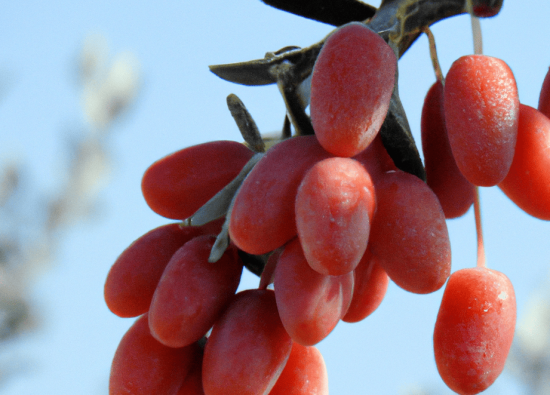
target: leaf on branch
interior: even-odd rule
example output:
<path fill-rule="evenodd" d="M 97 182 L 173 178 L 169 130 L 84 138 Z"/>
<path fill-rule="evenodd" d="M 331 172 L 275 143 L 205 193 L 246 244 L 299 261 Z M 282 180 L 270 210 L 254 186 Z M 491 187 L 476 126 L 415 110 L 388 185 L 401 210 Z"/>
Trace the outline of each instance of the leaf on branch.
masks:
<path fill-rule="evenodd" d="M 266 151 L 265 145 L 255 122 L 241 100 L 234 94 L 230 94 L 227 98 L 227 104 L 232 116 L 237 124 L 243 138 L 248 146 L 255 152 L 262 153 Z"/>
<path fill-rule="evenodd" d="M 424 167 L 410 129 L 406 114 L 399 97 L 397 79 L 396 75 L 396 82 L 392 95 L 388 112 L 380 131 L 381 139 L 384 146 L 397 167 L 402 170 L 416 176 L 426 182 L 426 175 Z"/>
<path fill-rule="evenodd" d="M 249 86 L 260 85 L 266 85 L 276 83 L 281 72 L 281 68 L 291 68 L 297 71 L 294 73 L 301 77 L 300 82 L 306 78 L 311 72 L 314 63 L 324 41 L 303 49 L 296 47 L 286 47 L 281 50 L 274 52 L 268 52 L 264 58 L 250 61 L 209 66 L 210 70 L 219 77 L 230 82 Z"/>
<path fill-rule="evenodd" d="M 340 26 L 353 21 L 363 21 L 373 16 L 377 8 L 358 0 L 266 0 L 262 0 L 262 2 L 275 8 L 303 17 L 335 26 Z"/>

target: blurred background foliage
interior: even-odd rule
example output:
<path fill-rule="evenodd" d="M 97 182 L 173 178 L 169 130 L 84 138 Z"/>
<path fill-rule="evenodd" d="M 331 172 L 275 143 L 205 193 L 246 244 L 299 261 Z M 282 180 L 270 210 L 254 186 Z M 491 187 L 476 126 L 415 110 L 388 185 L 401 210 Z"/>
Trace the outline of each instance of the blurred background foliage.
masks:
<path fill-rule="evenodd" d="M 63 171 L 57 174 L 61 185 L 53 195 L 42 191 L 24 161 L 0 163 L 0 342 L 15 342 L 22 336 L 34 330 L 39 330 L 41 315 L 35 306 L 30 295 L 36 277 L 55 264 L 57 248 L 62 241 L 63 231 L 69 230 L 76 222 L 93 220 L 97 209 L 99 192 L 108 184 L 111 165 L 109 145 L 110 136 L 116 129 L 116 121 L 131 108 L 139 92 L 141 75 L 139 62 L 133 52 L 123 52 L 110 56 L 106 38 L 101 35 L 91 35 L 85 39 L 77 61 L 74 66 L 80 103 L 86 124 L 70 133 L 71 141 L 66 145 Z M 3 381 L 9 379 L 15 365 L 12 360 L 4 360 L 0 350 L 0 388 Z M 0 75 L 0 97 L 7 95 L 12 87 L 5 73 Z"/>

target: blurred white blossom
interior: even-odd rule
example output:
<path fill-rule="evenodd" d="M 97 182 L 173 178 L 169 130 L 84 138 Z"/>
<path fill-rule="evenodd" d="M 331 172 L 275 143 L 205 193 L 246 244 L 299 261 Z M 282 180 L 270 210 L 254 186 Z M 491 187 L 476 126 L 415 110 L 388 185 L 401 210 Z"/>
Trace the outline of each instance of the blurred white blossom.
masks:
<path fill-rule="evenodd" d="M 109 65 L 107 43 L 100 35 L 89 40 L 84 47 L 81 57 L 81 76 L 83 83 L 83 90 L 82 99 L 85 115 L 94 132 L 100 132 L 105 131 L 112 121 L 135 99 L 139 86 L 139 64 L 132 52 L 123 52 L 116 55 Z"/>
<path fill-rule="evenodd" d="M 107 185 L 111 162 L 106 148 L 113 121 L 135 101 L 139 86 L 139 65 L 134 55 L 129 52 L 118 53 L 109 63 L 106 39 L 96 35 L 85 40 L 79 61 L 79 68 L 82 109 L 88 124 L 75 138 L 75 142 L 67 153 L 69 160 L 64 171 L 59 174 L 59 181 L 63 182 L 54 196 L 46 196 L 35 188 L 31 178 L 27 173 L 23 174 L 24 163 L 0 163 L 0 342 L 14 339 L 28 328 L 34 327 L 38 319 L 29 299 L 29 290 L 36 275 L 42 272 L 55 257 L 55 252 L 62 230 L 78 221 L 89 218 L 97 202 L 99 192 Z M 0 382 L 10 375 L 7 366 L 13 366 L 13 362 L 7 362 L 0 358 Z"/>

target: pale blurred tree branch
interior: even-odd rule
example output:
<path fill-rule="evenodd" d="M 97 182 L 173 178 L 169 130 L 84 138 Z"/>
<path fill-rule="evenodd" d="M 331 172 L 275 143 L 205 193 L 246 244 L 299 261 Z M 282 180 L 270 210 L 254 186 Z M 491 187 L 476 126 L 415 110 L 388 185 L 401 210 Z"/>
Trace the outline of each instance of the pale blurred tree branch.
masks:
<path fill-rule="evenodd" d="M 79 60 L 79 85 L 81 92 L 81 102 L 87 125 L 83 133 L 76 138 L 77 142 L 68 149 L 69 162 L 58 178 L 65 181 L 56 196 L 45 198 L 43 193 L 37 189 L 29 175 L 24 172 L 25 165 L 17 163 L 0 163 L 0 343 L 16 340 L 21 334 L 35 326 L 39 319 L 32 306 L 29 295 L 35 277 L 55 259 L 56 248 L 60 241 L 61 232 L 77 222 L 88 219 L 93 212 L 100 192 L 106 185 L 110 168 L 109 156 L 106 147 L 115 120 L 130 107 L 136 98 L 140 83 L 139 63 L 130 52 L 118 53 L 110 62 L 105 39 L 101 36 L 91 36 L 85 41 Z M 0 358 L 0 383 L 10 375 L 7 363 L 2 363 Z M 6 93 L 6 85 L 0 81 L 0 100 Z"/>
<path fill-rule="evenodd" d="M 525 314 L 517 324 L 514 342 L 507 361 L 507 370 L 517 378 L 526 387 L 528 395 L 545 395 L 550 394 L 550 274 L 531 295 L 525 309 Z"/>

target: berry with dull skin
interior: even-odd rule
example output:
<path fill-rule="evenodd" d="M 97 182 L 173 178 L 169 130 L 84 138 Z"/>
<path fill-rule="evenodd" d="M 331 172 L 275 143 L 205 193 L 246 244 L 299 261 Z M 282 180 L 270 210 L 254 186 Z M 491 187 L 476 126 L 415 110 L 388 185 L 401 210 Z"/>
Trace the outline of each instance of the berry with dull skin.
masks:
<path fill-rule="evenodd" d="M 149 314 L 149 322 L 151 331 L 154 337 L 164 344 L 171 347 L 182 347 L 195 342 L 204 336 L 224 310 L 236 291 L 240 281 L 243 265 L 234 246 L 230 245 L 219 260 L 213 263 L 207 261 L 216 238 L 212 236 L 199 236 L 188 242 L 175 253 L 168 264 L 159 282 L 151 303 Z"/>
<path fill-rule="evenodd" d="M 112 364 L 109 382 L 109 395 L 128 395 L 175 394 L 187 375 L 192 362 L 199 351 L 200 346 L 196 343 L 182 348 L 171 348 L 160 343 L 150 334 L 147 313 L 136 320 L 136 321 L 123 337 L 116 351 Z"/>
<path fill-rule="evenodd" d="M 231 240 L 241 249 L 252 254 L 263 254 L 271 251 L 283 245 L 297 234 L 295 218 L 295 201 L 298 188 L 305 174 L 317 162 L 332 156 L 319 145 L 315 136 L 300 136 L 282 141 L 267 151 L 264 157 L 259 161 L 243 183 L 235 200 L 231 215 L 229 230 Z"/>
<path fill-rule="evenodd" d="M 169 218 L 182 220 L 189 217 L 239 174 L 242 168 L 255 153 L 242 144 L 232 141 L 214 141 L 186 148 L 165 157 L 152 164 L 146 171 L 143 177 L 141 186 L 143 195 L 150 208 L 159 215 Z"/>
<path fill-rule="evenodd" d="M 516 319 L 516 305 L 514 289 L 508 278 L 500 272 L 482 267 L 458 270 L 450 277 L 444 293 L 435 326 L 434 335 L 434 348 L 436 364 L 441 377 L 452 390 L 462 395 L 473 395 L 483 391 L 493 383 L 503 370 L 513 338 Z"/>
<path fill-rule="evenodd" d="M 376 203 L 373 183 L 365 168 L 358 162 L 349 158 L 329 158 L 315 164 L 307 173 L 301 183 L 296 196 L 296 223 L 300 242 L 309 265 L 316 271 L 322 274 L 337 276 L 351 272 L 357 266 L 367 247 L 370 224 L 374 214 Z"/>
<path fill-rule="evenodd" d="M 443 101 L 443 85 L 438 81 L 432 85 L 426 96 L 422 110 L 421 123 L 421 132 L 423 153 L 427 179 L 427 183 L 437 196 L 447 219 L 456 218 L 465 214 L 474 201 L 474 187 L 462 174 L 458 168 L 451 149 L 446 128 Z"/>
<path fill-rule="evenodd" d="M 268 394 L 275 384 L 281 373 L 291 353 L 292 343 L 280 320 L 273 290 L 246 290 L 236 295 L 222 316 L 215 324 L 207 341 L 204 353 L 203 366 L 203 387 L 206 395 L 249 395 Z"/>
<path fill-rule="evenodd" d="M 538 106 L 538 110 L 550 119 L 550 67 L 544 79 L 542 86 L 539 98 Z"/>
<path fill-rule="evenodd" d="M 345 315 L 342 320 L 349 323 L 358 322 L 364 319 L 375 311 L 381 303 L 386 293 L 389 282 L 389 277 L 379 264 L 376 261 L 376 259 L 367 248 L 367 251 L 354 271 L 354 289 L 352 299 L 349 307 Z"/>
<path fill-rule="evenodd" d="M 415 176 L 399 171 L 385 173 L 375 185 L 378 205 L 371 229 L 369 247 L 379 264 L 396 284 L 407 291 L 422 294 L 433 292 L 441 288 L 449 276 L 451 267 L 451 256 L 450 241 L 443 211 L 435 194 L 425 183 Z"/>
<path fill-rule="evenodd" d="M 320 274 L 312 269 L 307 262 L 298 238 L 296 238 L 287 244 L 277 263 L 274 278 L 274 286 L 277 305 L 282 322 L 286 330 L 295 342 L 308 346 L 316 344 L 325 338 L 335 327 L 339 321 L 345 314 L 350 304 L 353 292 L 353 272 L 338 276 L 328 276 Z"/>
<path fill-rule="evenodd" d="M 313 127 L 321 145 L 328 151 L 337 156 L 352 157 L 365 149 L 375 138 L 387 114 L 394 85 L 397 66 L 397 59 L 392 49 L 380 36 L 364 24 L 355 21 L 339 28 L 328 37 L 315 63 L 312 75 L 310 108 Z"/>
<path fill-rule="evenodd" d="M 150 231 L 132 243 L 117 259 L 111 268 L 107 277 L 104 288 L 104 298 L 109 309 L 115 314 L 121 317 L 135 317 L 148 311 L 156 288 L 166 266 L 174 253 L 187 242 L 197 236 L 208 234 L 216 234 L 220 232 L 223 221 L 218 220 L 200 227 L 181 227 L 177 224 L 164 225 Z"/>
<path fill-rule="evenodd" d="M 515 153 L 511 168 L 504 180 L 499 185 L 500 189 L 519 207 L 527 213 L 539 219 L 550 220 L 550 156 L 548 152 L 548 147 L 550 143 L 550 120 L 539 111 L 526 105 L 521 105 L 519 127 Z"/>
<path fill-rule="evenodd" d="M 310 346 L 304 346 L 294 342 L 292 345 L 290 356 L 277 382 L 269 394 L 270 395 L 328 395 L 328 376 L 324 360 L 320 352 L 316 347 Z"/>
<path fill-rule="evenodd" d="M 518 129 L 519 111 L 519 100 L 515 78 L 507 64 L 499 59 L 483 55 L 468 55 L 460 58 L 453 63 L 446 77 L 444 95 L 445 120 L 450 144 L 457 166 L 468 181 L 477 186 L 494 186 L 504 179 L 510 168 L 514 154 Z"/>

